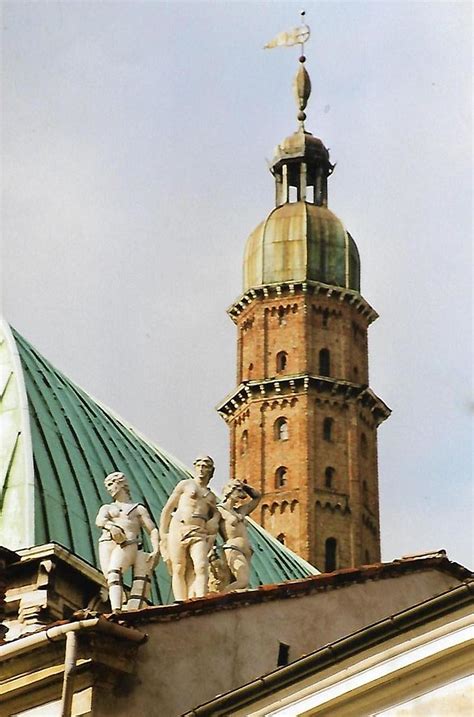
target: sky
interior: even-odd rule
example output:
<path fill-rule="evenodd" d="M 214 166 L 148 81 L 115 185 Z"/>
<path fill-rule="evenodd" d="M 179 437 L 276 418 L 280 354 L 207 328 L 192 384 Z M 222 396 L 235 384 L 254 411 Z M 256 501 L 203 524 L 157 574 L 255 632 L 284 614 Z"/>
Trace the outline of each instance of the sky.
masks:
<path fill-rule="evenodd" d="M 65 374 L 187 465 L 201 452 L 212 454 L 217 464 L 214 487 L 222 486 L 228 476 L 228 429 L 214 408 L 236 385 L 236 329 L 225 310 L 242 292 L 242 259 L 246 237 L 273 207 L 273 182 L 266 165 L 276 144 L 297 128 L 291 82 L 297 67 L 297 48 L 262 51 L 266 41 L 299 23 L 299 4 L 290 2 L 2 2 L 2 305 L 8 321 Z M 379 430 L 379 471 L 383 560 L 444 548 L 451 559 L 472 566 L 472 328 L 471 83 L 471 10 L 469 2 L 331 2 L 305 4 L 312 37 L 305 50 L 313 87 L 306 128 L 324 141 L 337 167 L 329 182 L 329 206 L 342 220 L 358 244 L 362 263 L 362 294 L 381 316 L 369 330 L 370 386 L 394 411 Z"/>

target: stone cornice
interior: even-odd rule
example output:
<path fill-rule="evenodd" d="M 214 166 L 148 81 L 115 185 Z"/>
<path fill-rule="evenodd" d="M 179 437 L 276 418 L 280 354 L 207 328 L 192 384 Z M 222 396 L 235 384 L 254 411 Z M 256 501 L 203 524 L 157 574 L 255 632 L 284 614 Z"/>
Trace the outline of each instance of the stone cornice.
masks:
<path fill-rule="evenodd" d="M 252 400 L 259 399 L 271 399 L 305 393 L 310 389 L 315 390 L 319 393 L 328 393 L 332 396 L 355 401 L 371 411 L 377 426 L 390 416 L 391 410 L 369 387 L 362 385 L 327 377 L 307 375 L 289 375 L 276 378 L 243 382 L 215 408 L 227 423 L 230 419 Z"/>
<path fill-rule="evenodd" d="M 27 563 L 36 561 L 40 562 L 47 559 L 54 560 L 58 560 L 70 566 L 75 572 L 80 573 L 83 577 L 97 583 L 101 586 L 106 587 L 107 583 L 102 573 L 83 559 L 77 556 L 69 550 L 57 543 L 48 543 L 18 550 L 17 552 L 22 564 L 14 567 L 21 570 L 21 566 Z"/>
<path fill-rule="evenodd" d="M 378 314 L 362 296 L 358 291 L 314 281 L 285 283 L 271 284 L 250 289 L 240 296 L 226 311 L 236 324 L 239 315 L 257 298 L 263 298 L 290 297 L 300 293 L 313 295 L 322 294 L 329 297 L 333 297 L 336 301 L 353 305 L 359 313 L 367 318 L 369 325 L 378 318 Z"/>

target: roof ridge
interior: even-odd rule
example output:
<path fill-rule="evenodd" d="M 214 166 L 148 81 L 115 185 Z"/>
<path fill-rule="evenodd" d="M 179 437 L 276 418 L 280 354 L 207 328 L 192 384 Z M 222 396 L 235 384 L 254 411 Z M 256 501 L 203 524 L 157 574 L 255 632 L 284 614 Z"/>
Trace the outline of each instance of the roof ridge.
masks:
<path fill-rule="evenodd" d="M 195 598 L 176 604 L 146 607 L 132 612 L 122 612 L 117 620 L 144 621 L 151 618 L 169 620 L 170 616 L 177 618 L 209 613 L 217 610 L 237 608 L 243 604 L 253 604 L 275 599 L 290 599 L 326 589 L 337 589 L 349 584 L 365 581 L 398 577 L 406 573 L 436 568 L 452 575 L 462 583 L 474 585 L 474 573 L 463 566 L 444 557 L 431 557 L 422 559 L 406 559 L 351 568 L 346 568 L 329 573 L 322 573 L 302 578 L 240 591 L 210 594 L 201 598 Z"/>

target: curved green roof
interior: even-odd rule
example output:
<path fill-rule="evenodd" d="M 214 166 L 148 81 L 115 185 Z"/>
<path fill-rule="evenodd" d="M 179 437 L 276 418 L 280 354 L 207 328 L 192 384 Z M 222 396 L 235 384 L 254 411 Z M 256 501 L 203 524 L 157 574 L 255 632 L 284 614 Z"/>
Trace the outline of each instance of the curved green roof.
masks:
<path fill-rule="evenodd" d="M 98 568 L 97 542 L 100 531 L 95 527 L 95 519 L 100 505 L 111 501 L 103 485 L 105 475 L 115 470 L 123 471 L 128 477 L 133 498 L 144 503 L 157 523 L 164 504 L 176 484 L 191 474 L 187 468 L 160 448 L 151 443 L 109 409 L 100 404 L 56 369 L 18 333 L 5 327 L 1 355 L 5 375 L 9 374 L 0 412 L 5 425 L 10 425 L 9 448 L 2 453 L 0 541 L 12 550 L 44 543 L 57 542 Z M 318 571 L 283 546 L 259 526 L 249 520 L 253 553 L 251 587 L 308 576 Z M 165 564 L 160 561 L 153 587 L 154 603 L 165 603 L 172 600 L 170 580 Z"/>
<path fill-rule="evenodd" d="M 247 241 L 244 258 L 244 291 L 264 285 L 292 282 L 316 281 L 353 290 L 360 291 L 360 260 L 356 244 L 339 219 L 327 207 L 301 201 L 284 204 L 274 209 L 268 216 L 250 235 Z"/>

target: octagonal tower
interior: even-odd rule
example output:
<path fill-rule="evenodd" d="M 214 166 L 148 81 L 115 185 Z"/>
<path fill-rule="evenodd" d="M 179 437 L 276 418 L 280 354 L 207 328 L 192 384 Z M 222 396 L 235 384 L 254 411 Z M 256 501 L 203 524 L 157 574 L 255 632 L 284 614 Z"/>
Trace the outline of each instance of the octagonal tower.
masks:
<path fill-rule="evenodd" d="M 258 486 L 264 495 L 256 520 L 283 543 L 322 571 L 380 561 L 379 505 L 377 459 L 377 427 L 391 412 L 369 387 L 367 330 L 378 315 L 360 294 L 360 260 L 356 244 L 340 220 L 328 208 L 328 179 L 334 168 L 324 143 L 304 129 L 305 109 L 310 92 L 310 82 L 302 56 L 294 84 L 299 113 L 299 129 L 277 146 L 270 168 L 275 180 L 275 208 L 250 235 L 245 248 L 243 272 L 244 293 L 227 311 L 237 327 L 237 387 L 217 409 L 230 427 L 230 475 Z"/>

